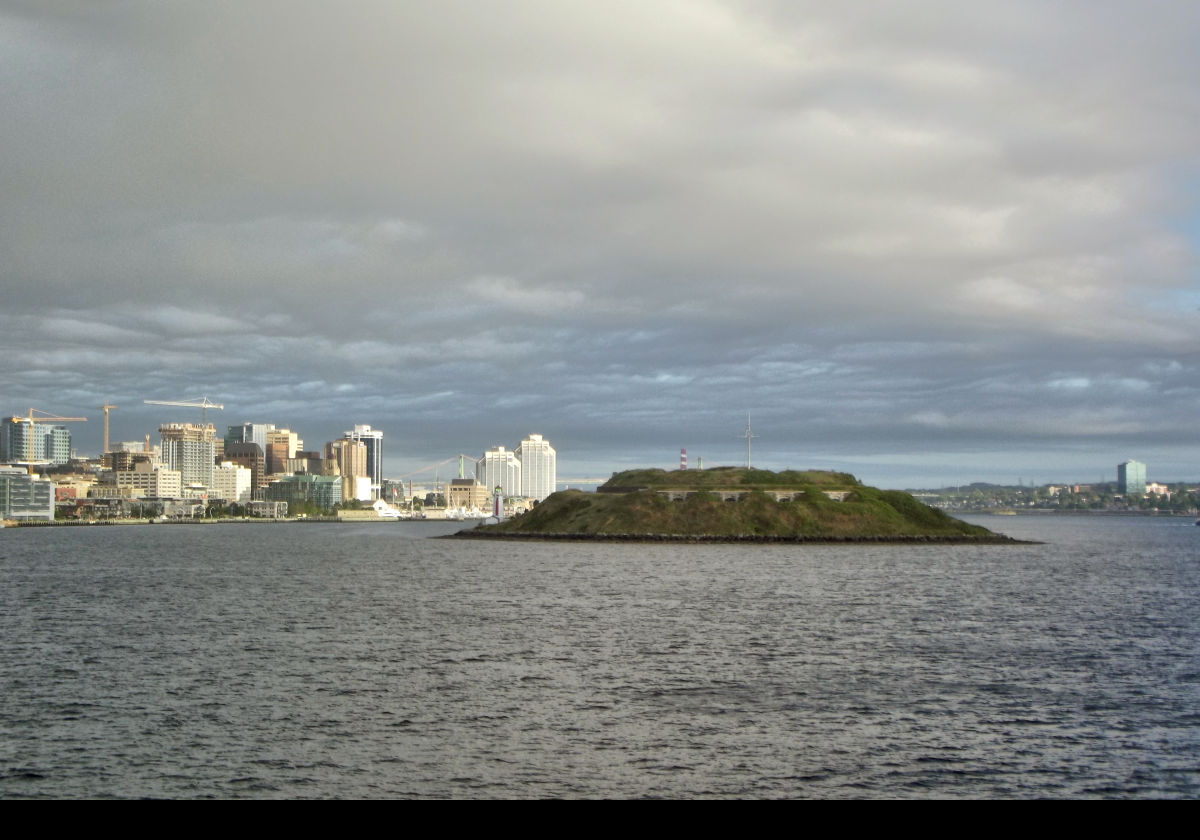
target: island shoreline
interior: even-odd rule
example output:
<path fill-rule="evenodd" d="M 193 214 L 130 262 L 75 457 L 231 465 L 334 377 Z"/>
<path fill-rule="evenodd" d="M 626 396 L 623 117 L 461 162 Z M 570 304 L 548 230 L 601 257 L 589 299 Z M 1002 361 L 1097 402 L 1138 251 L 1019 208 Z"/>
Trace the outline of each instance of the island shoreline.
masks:
<path fill-rule="evenodd" d="M 559 533 L 535 532 L 499 532 L 465 529 L 456 533 L 435 537 L 442 539 L 514 540 L 519 541 L 653 543 L 768 544 L 920 544 L 1015 545 L 1039 545 L 1038 541 L 1021 540 L 1001 535 L 907 535 L 815 536 L 793 535 L 757 535 L 607 534 L 576 532 Z"/>

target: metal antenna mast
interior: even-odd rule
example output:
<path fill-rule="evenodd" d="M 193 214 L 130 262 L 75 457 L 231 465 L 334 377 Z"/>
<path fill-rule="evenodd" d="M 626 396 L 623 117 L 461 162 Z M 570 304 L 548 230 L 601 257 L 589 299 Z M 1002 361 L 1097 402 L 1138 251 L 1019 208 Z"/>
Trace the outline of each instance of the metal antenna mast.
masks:
<path fill-rule="evenodd" d="M 742 436 L 746 441 L 746 468 L 750 470 L 751 464 L 751 440 L 758 436 L 752 433 L 750 418 L 750 413 L 748 413 L 746 430 Z"/>

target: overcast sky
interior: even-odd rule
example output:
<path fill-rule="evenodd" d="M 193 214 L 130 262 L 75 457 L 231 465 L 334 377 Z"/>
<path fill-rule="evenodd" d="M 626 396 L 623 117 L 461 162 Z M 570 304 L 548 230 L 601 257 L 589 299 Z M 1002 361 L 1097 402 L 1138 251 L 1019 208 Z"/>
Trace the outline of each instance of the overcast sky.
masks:
<path fill-rule="evenodd" d="M 710 465 L 744 462 L 746 414 L 752 411 L 756 466 L 842 469 L 880 486 L 1114 480 L 1118 461 L 1145 460 L 1150 480 L 1199 479 L 1200 5 L 1180 2 L 571 2 L 37 1 L 0 3 L 0 412 L 88 416 L 71 427 L 79 452 L 99 453 L 104 400 L 113 402 L 112 439 L 156 438 L 159 421 L 199 419 L 199 412 L 144 406 L 142 400 L 202 397 L 225 403 L 214 423 L 275 422 L 317 448 L 357 422 L 383 429 L 388 475 L 542 432 L 558 450 L 560 478 L 603 476 L 624 466 L 674 466 L 681 446 Z"/>

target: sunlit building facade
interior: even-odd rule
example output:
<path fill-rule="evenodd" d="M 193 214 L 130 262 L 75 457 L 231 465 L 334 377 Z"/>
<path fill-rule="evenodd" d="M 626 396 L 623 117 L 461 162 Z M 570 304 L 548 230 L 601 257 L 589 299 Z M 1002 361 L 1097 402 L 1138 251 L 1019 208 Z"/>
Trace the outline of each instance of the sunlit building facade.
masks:
<path fill-rule="evenodd" d="M 484 452 L 482 458 L 476 462 L 476 479 L 491 492 L 498 486 L 501 488 L 501 495 L 505 497 L 522 496 L 521 478 L 522 466 L 514 451 L 507 450 L 502 446 L 497 446 Z"/>
<path fill-rule="evenodd" d="M 555 492 L 557 482 L 556 459 L 556 450 L 539 434 L 530 434 L 518 447 L 515 454 L 521 466 L 521 495 L 541 501 Z"/>
<path fill-rule="evenodd" d="M 214 429 L 211 424 L 171 423 L 159 427 L 162 463 L 169 469 L 180 471 L 183 486 L 194 485 L 212 487 L 214 463 L 216 449 Z"/>
<path fill-rule="evenodd" d="M 382 460 L 383 432 L 368 425 L 355 425 L 353 429 L 344 433 L 344 438 L 362 442 L 366 448 L 366 475 L 370 477 L 372 498 L 379 498 L 382 485 Z"/>

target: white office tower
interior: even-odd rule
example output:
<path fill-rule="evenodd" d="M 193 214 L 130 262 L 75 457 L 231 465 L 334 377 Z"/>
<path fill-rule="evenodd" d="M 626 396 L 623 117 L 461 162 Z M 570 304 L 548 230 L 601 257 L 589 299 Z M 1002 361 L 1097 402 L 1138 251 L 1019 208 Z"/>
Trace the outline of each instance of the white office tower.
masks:
<path fill-rule="evenodd" d="M 555 491 L 557 482 L 556 461 L 556 452 L 540 434 L 532 434 L 518 445 L 516 456 L 521 466 L 521 478 L 522 496 L 542 501 Z"/>
<path fill-rule="evenodd" d="M 383 432 L 368 425 L 355 425 L 353 429 L 344 433 L 344 439 L 360 441 L 366 446 L 366 475 L 370 477 L 371 499 L 379 498 L 382 485 L 382 458 Z"/>
<path fill-rule="evenodd" d="M 498 485 L 501 489 L 501 495 L 505 497 L 523 496 L 521 482 L 522 466 L 515 453 L 502 446 L 498 446 L 485 452 L 482 458 L 476 462 L 476 480 L 491 493 Z"/>

